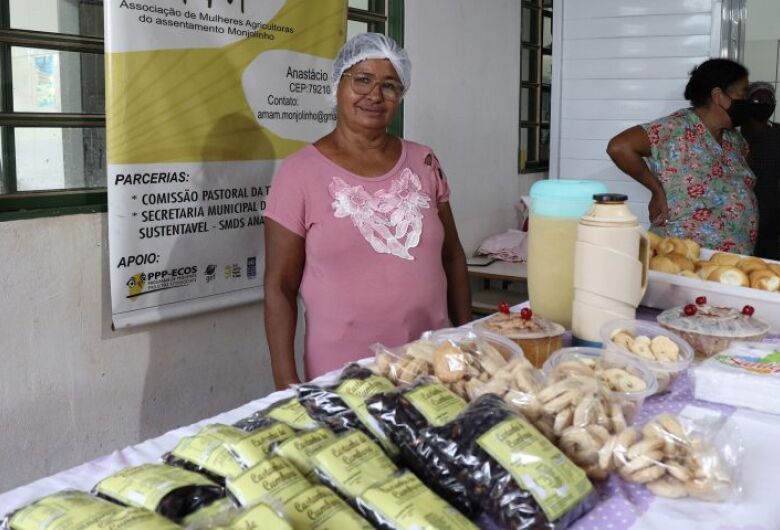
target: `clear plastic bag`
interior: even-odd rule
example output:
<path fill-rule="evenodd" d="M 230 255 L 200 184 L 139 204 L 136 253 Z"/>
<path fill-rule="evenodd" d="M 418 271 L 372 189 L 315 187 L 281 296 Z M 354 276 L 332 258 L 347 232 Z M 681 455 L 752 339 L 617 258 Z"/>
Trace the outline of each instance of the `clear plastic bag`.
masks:
<path fill-rule="evenodd" d="M 706 501 L 719 502 L 738 497 L 741 492 L 739 472 L 740 456 L 743 446 L 738 433 L 732 429 L 723 429 L 725 419 L 720 417 L 715 420 L 690 420 L 667 414 L 660 414 L 648 421 L 641 430 L 629 429 L 610 440 L 608 446 L 612 451 L 604 451 L 604 459 L 611 452 L 613 465 L 623 479 L 629 482 L 644 484 L 655 495 L 671 498 L 689 497 Z"/>
<path fill-rule="evenodd" d="M 329 385 L 303 384 L 296 387 L 299 401 L 314 420 L 338 434 L 350 430 L 360 430 L 377 440 L 390 455 L 394 457 L 398 454 L 396 449 L 366 408 L 366 400 L 373 395 L 396 388 L 386 377 L 376 375 L 372 371 L 357 364 L 350 364 L 344 369 L 335 383 Z"/>
<path fill-rule="evenodd" d="M 445 500 L 469 516 L 475 515 L 475 507 L 471 501 L 462 477 L 458 475 L 460 468 L 454 468 L 427 444 L 423 431 L 430 427 L 442 426 L 451 421 L 466 408 L 466 402 L 443 385 L 431 378 L 419 379 L 413 384 L 374 396 L 368 400 L 368 410 L 380 424 L 391 440 L 399 449 L 403 461 L 426 484 Z"/>
<path fill-rule="evenodd" d="M 190 471 L 163 464 L 146 464 L 139 466 L 125 469 L 99 482 L 94 489 L 94 493 L 101 497 L 118 503 L 122 505 L 143 508 L 160 514 L 178 523 L 189 515 L 200 509 L 225 496 L 224 489 L 206 477 Z"/>
<path fill-rule="evenodd" d="M 308 430 L 317 428 L 319 424 L 310 417 L 296 397 L 279 401 L 262 410 L 258 411 L 251 415 L 235 423 L 234 427 L 250 432 L 266 426 L 271 422 L 276 421 L 284 423 L 296 430 Z"/>
<path fill-rule="evenodd" d="M 535 385 L 535 369 L 524 359 L 522 350 L 511 341 L 500 336 L 470 329 L 447 329 L 425 333 L 421 339 L 399 348 L 390 349 L 380 344 L 373 345 L 377 370 L 395 384 L 412 384 L 420 377 L 433 377 L 465 400 L 469 401 L 487 393 L 493 393 L 503 396 L 509 391 L 517 388 L 517 380 L 526 385 Z M 520 371 L 531 374 L 527 378 L 519 377 Z"/>
<path fill-rule="evenodd" d="M 228 444 L 246 438 L 246 433 L 234 427 L 218 424 L 212 424 L 206 426 L 193 436 L 182 438 L 172 450 L 163 456 L 163 461 L 168 464 L 203 474 L 219 485 L 224 486 L 225 479 L 235 477 L 243 471 L 243 467 L 241 463 L 230 450 Z"/>
<path fill-rule="evenodd" d="M 424 429 L 422 435 L 426 437 L 426 444 L 436 451 L 464 483 L 471 501 L 504 528 L 542 528 L 556 530 L 566 528 L 595 505 L 597 497 L 584 472 L 571 462 L 524 418 L 515 413 L 496 395 L 486 394 L 470 404 L 455 420 L 443 426 Z"/>

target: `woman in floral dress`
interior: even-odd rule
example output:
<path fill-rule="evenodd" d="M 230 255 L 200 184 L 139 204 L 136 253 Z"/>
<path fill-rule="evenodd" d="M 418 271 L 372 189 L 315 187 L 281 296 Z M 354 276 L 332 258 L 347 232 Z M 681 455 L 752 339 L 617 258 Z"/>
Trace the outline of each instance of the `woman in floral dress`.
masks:
<path fill-rule="evenodd" d="M 726 59 L 711 59 L 694 68 L 685 90 L 685 97 L 693 105 L 660 119 L 625 130 L 610 140 L 607 151 L 614 163 L 623 171 L 649 189 L 652 195 L 648 208 L 653 230 L 661 235 L 693 239 L 706 248 L 752 255 L 757 236 L 758 219 L 756 198 L 753 190 L 755 178 L 746 160 L 748 150 L 746 142 L 735 128 L 744 123 L 754 110 L 751 102 L 746 99 L 748 72 L 742 65 Z"/>

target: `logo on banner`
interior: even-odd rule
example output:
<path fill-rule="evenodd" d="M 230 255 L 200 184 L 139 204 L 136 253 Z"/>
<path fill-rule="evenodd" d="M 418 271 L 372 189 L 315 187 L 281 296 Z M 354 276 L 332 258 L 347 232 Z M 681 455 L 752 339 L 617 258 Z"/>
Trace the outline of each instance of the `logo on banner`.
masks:
<path fill-rule="evenodd" d="M 140 296 L 163 290 L 187 286 L 195 282 L 197 278 L 197 266 L 185 266 L 166 270 L 156 271 L 147 273 L 143 272 L 134 274 L 126 283 L 128 290 L 127 298 L 134 299 Z"/>
<path fill-rule="evenodd" d="M 224 275 L 225 279 L 232 279 L 241 278 L 242 270 L 241 266 L 238 264 L 234 264 L 230 265 L 225 265 L 224 270 Z"/>
<path fill-rule="evenodd" d="M 215 280 L 216 276 L 216 266 L 215 264 L 211 264 L 209 265 L 208 265 L 205 271 L 206 281 L 208 283 Z"/>
<path fill-rule="evenodd" d="M 248 257 L 247 260 L 247 279 L 253 279 L 257 277 L 256 257 Z"/>

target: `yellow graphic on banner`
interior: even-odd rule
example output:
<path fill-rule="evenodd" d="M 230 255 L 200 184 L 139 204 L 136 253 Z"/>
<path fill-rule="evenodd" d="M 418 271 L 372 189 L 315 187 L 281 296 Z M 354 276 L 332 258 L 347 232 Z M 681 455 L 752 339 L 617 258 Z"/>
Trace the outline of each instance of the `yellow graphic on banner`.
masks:
<path fill-rule="evenodd" d="M 293 33 L 279 32 L 272 41 L 250 37 L 218 49 L 176 49 L 141 52 L 109 53 L 106 58 L 107 76 L 107 139 L 109 164 L 132 164 L 199 161 L 205 162 L 283 159 L 303 146 L 305 142 L 283 138 L 258 124 L 253 110 L 247 102 L 242 83 L 243 70 L 263 53 L 274 50 L 297 52 L 328 59 L 334 57 L 345 40 L 346 4 L 345 0 L 289 0 L 268 23 L 296 27 Z"/>

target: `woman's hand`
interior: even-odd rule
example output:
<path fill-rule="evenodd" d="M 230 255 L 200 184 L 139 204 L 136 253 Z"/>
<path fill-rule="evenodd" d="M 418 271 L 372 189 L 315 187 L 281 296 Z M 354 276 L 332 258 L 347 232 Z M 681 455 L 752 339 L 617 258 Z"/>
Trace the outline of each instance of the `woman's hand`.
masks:
<path fill-rule="evenodd" d="M 666 195 L 663 189 L 660 189 L 652 194 L 652 196 L 648 206 L 649 214 L 650 223 L 657 226 L 665 226 L 669 219 L 669 210 Z"/>

